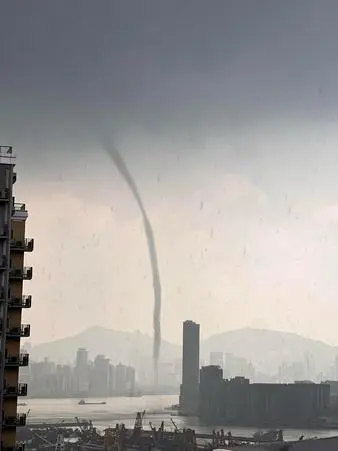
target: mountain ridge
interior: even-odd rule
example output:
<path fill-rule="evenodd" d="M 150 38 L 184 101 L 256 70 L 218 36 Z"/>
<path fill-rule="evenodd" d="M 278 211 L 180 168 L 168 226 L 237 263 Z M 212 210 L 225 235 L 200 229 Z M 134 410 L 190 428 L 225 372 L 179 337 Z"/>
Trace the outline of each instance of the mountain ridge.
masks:
<path fill-rule="evenodd" d="M 252 362 L 258 370 L 269 374 L 274 372 L 282 362 L 291 363 L 297 361 L 304 361 L 307 356 L 314 360 L 319 368 L 325 368 L 333 364 L 334 359 L 338 352 L 338 348 L 321 341 L 305 337 L 296 333 L 248 327 L 215 334 L 201 341 L 201 359 L 208 362 L 211 351 L 220 351 L 244 358 Z M 113 330 L 99 326 L 92 326 L 74 335 L 49 342 L 39 344 L 32 346 L 31 353 L 32 360 L 41 360 L 46 357 L 55 362 L 70 363 L 74 362 L 77 348 L 84 347 L 88 350 L 91 359 L 98 354 L 104 354 L 115 364 L 119 363 L 130 364 L 137 367 L 151 365 L 152 357 L 152 337 L 148 334 L 139 331 L 131 332 Z M 162 340 L 162 345 L 161 349 L 162 361 L 171 361 L 181 358 L 181 345 Z"/>

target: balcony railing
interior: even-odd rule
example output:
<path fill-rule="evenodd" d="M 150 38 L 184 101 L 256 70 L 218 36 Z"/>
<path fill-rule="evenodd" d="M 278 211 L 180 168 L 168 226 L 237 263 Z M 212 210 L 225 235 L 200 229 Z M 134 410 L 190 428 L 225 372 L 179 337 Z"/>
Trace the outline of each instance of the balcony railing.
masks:
<path fill-rule="evenodd" d="M 27 396 L 28 392 L 28 384 L 26 383 L 19 383 L 17 388 L 18 390 L 18 395 L 19 397 L 23 397 Z"/>
<path fill-rule="evenodd" d="M 9 273 L 9 275 L 10 279 L 15 280 L 31 280 L 33 275 L 33 271 L 32 267 L 25 267 L 22 269 L 11 269 Z"/>
<path fill-rule="evenodd" d="M 13 148 L 12 146 L 8 146 L 0 145 L 0 155 L 13 155 Z"/>
<path fill-rule="evenodd" d="M 17 203 L 15 201 L 13 207 L 14 211 L 20 212 L 24 212 L 28 211 L 26 209 L 26 205 L 23 203 Z"/>
<path fill-rule="evenodd" d="M 4 396 L 8 397 L 27 396 L 28 390 L 28 385 L 24 383 L 20 383 L 16 386 L 5 386 L 5 387 L 3 392 Z"/>
<path fill-rule="evenodd" d="M 3 425 L 4 427 L 8 427 L 25 426 L 26 424 L 26 414 L 24 413 L 19 414 L 14 416 L 4 416 L 3 421 Z"/>
<path fill-rule="evenodd" d="M 11 240 L 11 250 L 15 251 L 32 252 L 34 249 L 34 239 L 32 238 L 27 238 L 29 239 L 21 240 Z"/>
<path fill-rule="evenodd" d="M 18 338 L 26 338 L 30 337 L 30 325 L 23 324 L 19 327 L 11 327 L 7 328 L 7 332 L 6 333 L 7 337 Z"/>
<path fill-rule="evenodd" d="M 20 219 L 20 220 L 24 220 L 27 218 L 28 214 L 27 210 L 26 209 L 26 205 L 23 203 L 15 203 L 13 200 L 12 215 L 13 220 Z"/>
<path fill-rule="evenodd" d="M 16 356 L 7 356 L 5 361 L 5 365 L 9 367 L 27 367 L 29 364 L 29 354 L 27 353 L 21 353 L 20 355 Z"/>
<path fill-rule="evenodd" d="M 13 154 L 13 150 L 12 146 L 0 146 L 0 163 L 3 164 L 15 165 L 15 155 Z"/>
<path fill-rule="evenodd" d="M 30 308 L 31 306 L 32 296 L 30 295 L 25 295 L 21 297 L 13 297 L 9 299 L 8 307 L 13 308 Z M 1 300 L 1 296 L 0 298 Z"/>

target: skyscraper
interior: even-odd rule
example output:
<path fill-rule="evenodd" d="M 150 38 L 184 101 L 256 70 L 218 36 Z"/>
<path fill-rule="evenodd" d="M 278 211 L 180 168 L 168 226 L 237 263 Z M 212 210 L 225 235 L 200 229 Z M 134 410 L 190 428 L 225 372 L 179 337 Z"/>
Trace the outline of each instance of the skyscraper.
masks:
<path fill-rule="evenodd" d="M 20 354 L 20 342 L 21 338 L 30 336 L 30 325 L 22 325 L 22 308 L 31 308 L 31 295 L 23 296 L 23 282 L 32 279 L 32 267 L 24 267 L 24 253 L 33 251 L 34 240 L 25 238 L 25 224 L 28 214 L 24 204 L 15 203 L 13 195 L 13 185 L 16 180 L 16 173 L 14 172 L 15 160 L 11 147 L 0 146 L 0 245 L 1 249 L 0 258 L 0 331 L 1 346 L 0 365 L 0 416 L 1 450 L 14 450 L 16 439 L 16 427 L 26 425 L 26 414 L 17 415 L 17 397 L 27 395 L 27 385 L 18 383 L 19 373 L 19 367 L 28 366 L 29 360 L 28 354 Z"/>
<path fill-rule="evenodd" d="M 87 396 L 89 389 L 89 372 L 88 351 L 84 348 L 78 348 L 76 355 L 76 363 L 75 367 L 76 381 L 76 389 L 79 395 L 83 396 Z"/>
<path fill-rule="evenodd" d="M 76 367 L 80 369 L 86 368 L 88 365 L 88 351 L 84 348 L 78 348 L 76 355 Z"/>
<path fill-rule="evenodd" d="M 103 355 L 98 355 L 95 357 L 94 364 L 92 370 L 91 385 L 91 389 L 92 393 L 96 396 L 106 396 L 109 391 L 109 381 L 110 371 L 109 360 Z"/>
<path fill-rule="evenodd" d="M 180 392 L 180 412 L 185 415 L 195 415 L 198 410 L 199 388 L 199 367 L 200 329 L 200 325 L 192 321 L 185 321 L 183 324 L 183 347 L 182 370 L 182 382 Z"/>

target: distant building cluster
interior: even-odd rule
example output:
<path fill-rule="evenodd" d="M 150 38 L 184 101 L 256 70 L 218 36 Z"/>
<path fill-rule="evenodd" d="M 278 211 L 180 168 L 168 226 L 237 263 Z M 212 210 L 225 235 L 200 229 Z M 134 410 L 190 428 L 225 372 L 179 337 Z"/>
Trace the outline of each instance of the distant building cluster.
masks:
<path fill-rule="evenodd" d="M 308 355 L 305 361 L 305 365 L 281 365 L 273 382 L 265 383 L 250 383 L 250 379 L 242 376 L 243 372 L 255 377 L 255 370 L 251 363 L 226 353 L 225 358 L 222 352 L 210 352 L 210 365 L 200 367 L 200 325 L 187 320 L 183 324 L 183 340 L 182 383 L 180 389 L 180 414 L 185 415 L 197 415 L 204 421 L 216 424 L 221 421 L 230 424 L 246 426 L 273 427 L 287 426 L 292 427 L 314 426 L 319 425 L 332 406 L 331 388 L 332 383 L 316 383 L 306 380 L 294 382 L 313 372 L 313 366 Z M 224 378 L 224 372 L 227 376 L 233 372 L 238 372 L 235 377 L 228 379 Z M 296 376 L 292 383 L 283 383 L 283 379 L 287 379 Z"/>
<path fill-rule="evenodd" d="M 263 372 L 254 366 L 253 363 L 242 357 L 236 356 L 230 353 L 214 352 L 210 352 L 209 365 L 216 365 L 223 369 L 223 376 L 227 379 L 233 378 L 238 376 L 247 378 L 254 382 L 287 383 L 292 383 L 295 381 L 310 380 L 314 382 L 319 382 L 327 380 L 338 380 L 338 359 L 336 358 L 332 365 L 328 368 L 320 368 L 324 371 L 318 371 L 316 367 L 316 362 L 318 364 L 310 353 L 304 352 L 303 358 L 293 362 L 281 362 L 276 371 L 271 370 L 270 373 Z"/>
<path fill-rule="evenodd" d="M 79 348 L 76 355 L 76 361 L 74 366 L 56 364 L 46 359 L 41 362 L 31 362 L 29 367 L 22 373 L 22 377 L 29 382 L 29 397 L 83 397 L 92 396 L 96 397 L 119 396 L 130 396 L 134 395 L 135 385 L 135 371 L 133 367 L 120 364 L 115 366 L 110 363 L 109 359 L 102 355 L 97 355 L 93 361 L 89 361 L 87 349 Z"/>
<path fill-rule="evenodd" d="M 310 354 L 304 353 L 303 360 L 292 362 L 282 362 L 277 369 L 269 374 L 261 371 L 253 365 L 253 363 L 242 357 L 236 356 L 230 353 L 217 352 L 211 351 L 209 359 L 209 365 L 219 366 L 223 371 L 223 375 L 225 379 L 229 379 L 237 377 L 245 377 L 255 382 L 286 383 L 290 383 L 301 380 L 309 380 L 319 382 L 328 379 L 338 379 L 338 371 L 333 372 L 331 368 L 325 372 L 317 373 L 314 360 Z M 205 362 L 201 362 L 201 366 L 206 366 Z M 338 370 L 338 365 L 336 362 L 336 367 Z"/>

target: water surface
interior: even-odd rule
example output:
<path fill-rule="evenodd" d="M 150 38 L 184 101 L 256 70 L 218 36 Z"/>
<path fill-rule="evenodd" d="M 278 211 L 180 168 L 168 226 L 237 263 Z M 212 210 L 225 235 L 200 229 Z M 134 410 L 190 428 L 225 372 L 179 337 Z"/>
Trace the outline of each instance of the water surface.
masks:
<path fill-rule="evenodd" d="M 68 420 L 72 420 L 76 417 L 83 419 L 92 420 L 95 426 L 99 428 L 104 428 L 121 422 L 125 423 L 127 427 L 133 427 L 137 411 L 146 411 L 144 422 L 145 427 L 149 427 L 149 421 L 158 427 L 163 419 L 167 429 L 174 429 L 171 419 L 175 422 L 179 428 L 193 428 L 199 432 L 211 432 L 212 428 L 219 429 L 223 428 L 226 432 L 230 430 L 234 436 L 251 436 L 258 429 L 222 425 L 206 426 L 201 423 L 197 418 L 173 416 L 165 408 L 178 403 L 178 396 L 174 395 L 157 396 L 129 397 L 103 398 L 107 405 L 78 405 L 78 399 L 30 399 L 24 400 L 28 405 L 18 407 L 18 412 L 25 412 L 29 411 L 28 421 L 35 422 L 49 421 L 57 422 L 63 419 Z M 287 440 L 297 440 L 303 433 L 306 438 L 311 437 L 329 437 L 338 435 L 338 430 L 312 430 L 284 429 L 284 438 Z M 96 398 L 89 401 L 102 401 L 103 399 Z"/>

